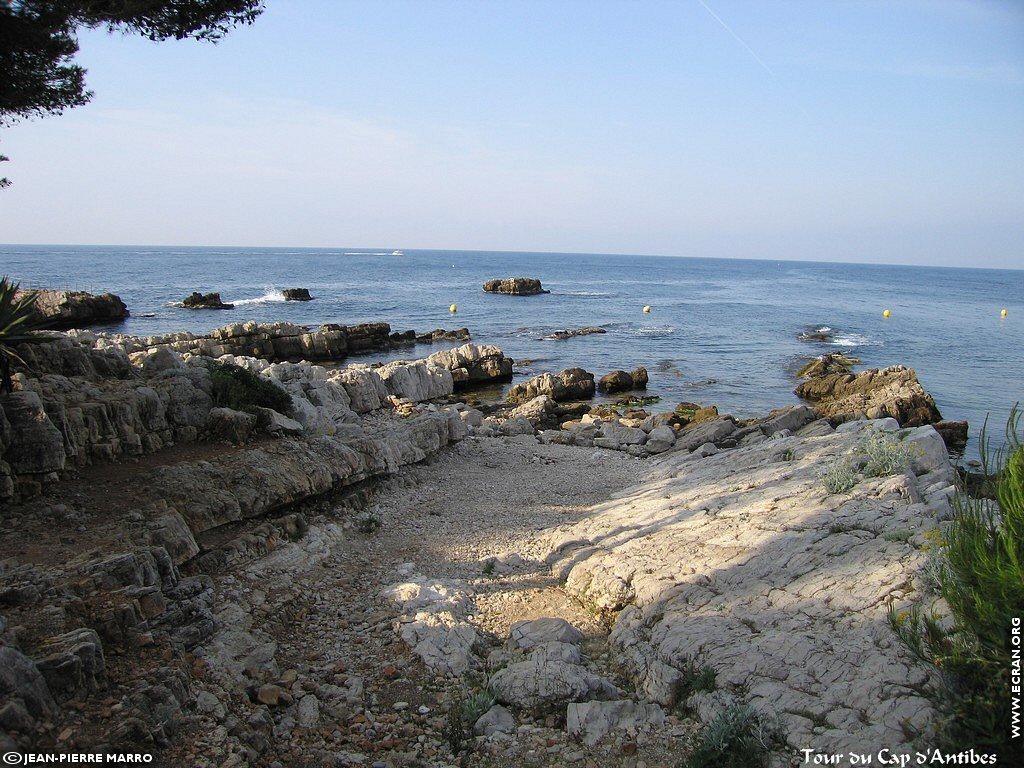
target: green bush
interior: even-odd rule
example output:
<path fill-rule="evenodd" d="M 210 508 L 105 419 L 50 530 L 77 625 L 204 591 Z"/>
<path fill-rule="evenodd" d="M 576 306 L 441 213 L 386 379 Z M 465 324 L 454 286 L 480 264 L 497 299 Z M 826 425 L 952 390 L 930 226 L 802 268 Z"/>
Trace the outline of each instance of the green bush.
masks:
<path fill-rule="evenodd" d="M 914 654 L 940 669 L 945 690 L 938 699 L 943 708 L 942 735 L 949 747 L 961 750 L 972 748 L 999 753 L 1000 764 L 1024 759 L 1024 742 L 1010 740 L 1011 697 L 1010 693 L 1011 641 L 1011 620 L 1024 617 L 1024 446 L 1019 429 L 1020 413 L 1015 405 L 1006 428 L 1007 445 L 992 457 L 983 429 L 981 447 L 985 471 L 995 470 L 997 504 L 961 492 L 954 500 L 954 517 L 945 531 L 936 578 L 937 589 L 952 611 L 949 619 L 924 614 L 917 608 L 898 614 L 890 609 L 890 623 Z"/>
<path fill-rule="evenodd" d="M 767 765 L 772 749 L 783 746 L 785 741 L 778 723 L 774 720 L 758 713 L 749 706 L 743 705 L 728 708 L 704 728 L 694 750 L 679 768 L 762 768 Z"/>
<path fill-rule="evenodd" d="M 285 415 L 290 415 L 292 407 L 291 396 L 283 389 L 269 380 L 242 367 L 224 363 L 216 362 L 208 366 L 212 385 L 212 394 L 214 405 L 253 413 L 257 407 L 270 408 Z"/>

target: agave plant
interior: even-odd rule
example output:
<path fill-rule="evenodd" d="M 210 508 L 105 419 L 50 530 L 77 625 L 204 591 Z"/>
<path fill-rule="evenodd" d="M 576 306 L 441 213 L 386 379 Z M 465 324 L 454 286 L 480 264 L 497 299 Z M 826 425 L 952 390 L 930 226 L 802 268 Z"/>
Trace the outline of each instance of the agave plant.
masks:
<path fill-rule="evenodd" d="M 19 284 L 11 282 L 6 274 L 0 280 L 0 392 L 11 392 L 12 386 L 10 366 L 12 361 L 24 364 L 24 360 L 15 351 L 15 345 L 28 341 L 34 341 L 36 337 L 29 334 L 38 324 L 33 308 L 36 298 L 35 292 L 27 292 L 18 297 Z"/>

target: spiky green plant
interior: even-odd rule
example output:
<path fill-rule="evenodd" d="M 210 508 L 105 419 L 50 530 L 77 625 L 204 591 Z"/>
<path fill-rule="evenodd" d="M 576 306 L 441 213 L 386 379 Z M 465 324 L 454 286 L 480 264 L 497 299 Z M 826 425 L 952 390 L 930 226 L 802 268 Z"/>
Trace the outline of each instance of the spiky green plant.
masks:
<path fill-rule="evenodd" d="M 704 728 L 693 751 L 678 768 L 762 768 L 768 764 L 772 750 L 783 747 L 786 739 L 777 720 L 759 713 L 745 704 L 726 709 Z"/>
<path fill-rule="evenodd" d="M 38 294 L 31 292 L 27 292 L 18 297 L 19 284 L 11 282 L 8 276 L 4 275 L 0 280 L 0 392 L 8 392 L 12 391 L 11 361 L 26 364 L 15 349 L 15 345 L 36 340 L 30 333 L 38 324 L 33 308 Z"/>
<path fill-rule="evenodd" d="M 1021 764 L 1024 754 L 1021 739 L 1010 738 L 1011 706 L 1010 674 L 1013 651 L 1011 631 L 1013 619 L 1024 616 L 1024 440 L 1021 436 L 1019 403 L 1012 408 L 1006 429 L 1006 444 L 994 454 L 990 451 L 984 427 L 980 441 L 984 473 L 994 475 L 998 504 L 960 492 L 954 500 L 954 517 L 944 532 L 940 563 L 935 575 L 939 594 L 944 598 L 952 613 L 947 619 L 915 609 L 897 614 L 890 609 L 890 623 L 911 651 L 940 670 L 944 689 L 938 701 L 943 709 L 942 736 L 952 749 L 975 748 L 999 753 L 1000 764 Z"/>

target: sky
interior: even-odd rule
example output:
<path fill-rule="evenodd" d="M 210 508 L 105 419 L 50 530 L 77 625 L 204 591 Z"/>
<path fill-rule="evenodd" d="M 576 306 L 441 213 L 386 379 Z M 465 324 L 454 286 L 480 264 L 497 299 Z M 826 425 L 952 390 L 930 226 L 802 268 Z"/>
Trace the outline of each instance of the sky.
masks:
<path fill-rule="evenodd" d="M 1024 268 L 1024 4 L 1015 0 L 702 0 L 462 0 L 267 0 L 265 13 L 250 27 L 236 29 L 218 45 L 188 41 L 153 42 L 91 29 L 80 34 L 81 62 L 95 99 L 58 117 L 27 121 L 0 131 L 0 152 L 12 158 L 0 170 L 15 183 L 0 193 L 0 243 L 369 247 L 607 253 Z"/>

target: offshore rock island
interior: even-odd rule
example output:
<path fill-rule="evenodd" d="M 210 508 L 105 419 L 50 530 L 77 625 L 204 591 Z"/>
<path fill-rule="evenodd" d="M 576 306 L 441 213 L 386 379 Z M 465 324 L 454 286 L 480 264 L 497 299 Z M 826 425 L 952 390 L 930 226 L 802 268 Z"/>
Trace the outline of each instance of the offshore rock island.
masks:
<path fill-rule="evenodd" d="M 778 765 L 803 748 L 844 753 L 868 743 L 908 750 L 931 733 L 937 712 L 926 694 L 936 675 L 901 646 L 885 618 L 923 596 L 928 543 L 949 516 L 957 479 L 939 430 L 940 413 L 911 370 L 899 366 L 853 374 L 847 360 L 822 360 L 798 389 L 807 403 L 743 420 L 693 402 L 655 413 L 642 395 L 593 404 L 594 393 L 657 389 L 657 373 L 613 371 L 601 377 L 577 367 L 538 375 L 494 397 L 513 377 L 513 362 L 496 346 L 472 343 L 378 366 L 350 360 L 353 355 L 438 341 L 469 341 L 469 330 L 393 333 L 388 324 L 302 326 L 244 322 L 210 332 L 138 337 L 81 330 L 48 333 L 21 347 L 11 393 L 0 395 L 0 496 L 4 560 L 0 569 L 0 719 L 5 749 L 151 750 L 167 765 L 492 765 L 675 766 L 695 745 L 701 727 L 732 708 L 749 707 L 771 721 Z M 863 447 L 879 441 L 901 445 L 907 462 L 882 475 L 856 469 Z M 822 484 L 823 473 L 839 464 L 853 466 L 854 482 L 838 493 Z"/>

